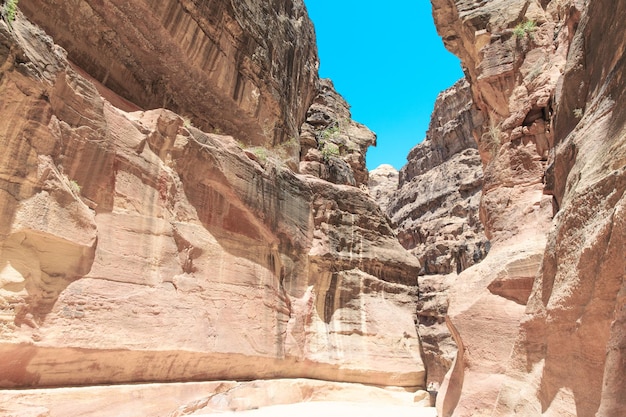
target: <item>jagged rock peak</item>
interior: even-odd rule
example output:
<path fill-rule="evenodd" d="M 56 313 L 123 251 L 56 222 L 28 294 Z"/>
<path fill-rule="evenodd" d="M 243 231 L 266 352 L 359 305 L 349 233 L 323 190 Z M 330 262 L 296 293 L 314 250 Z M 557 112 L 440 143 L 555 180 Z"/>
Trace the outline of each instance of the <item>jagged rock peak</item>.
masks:
<path fill-rule="evenodd" d="M 481 223 L 478 219 L 478 209 L 482 185 L 482 167 L 472 134 L 474 129 L 482 123 L 482 114 L 474 107 L 468 82 L 463 79 L 439 95 L 436 101 L 426 140 L 411 150 L 407 164 L 401 169 L 398 189 L 392 194 L 386 210 L 396 226 L 400 242 L 420 259 L 426 274 L 444 274 L 461 271 L 481 260 L 487 253 L 486 241 Z"/>
<path fill-rule="evenodd" d="M 349 105 L 341 95 L 337 93 L 331 80 L 327 79 L 321 79 L 319 92 L 307 113 L 307 118 L 301 129 L 301 154 L 300 171 L 324 179 L 333 183 L 358 186 L 363 190 L 367 190 L 368 174 L 365 164 L 365 155 L 368 147 L 376 144 L 376 135 L 365 126 L 352 120 Z"/>
<path fill-rule="evenodd" d="M 439 94 L 436 100 L 425 140 L 410 151 L 407 157 L 407 164 L 400 170 L 400 186 L 442 163 L 461 150 L 477 147 L 473 132 L 476 127 L 482 125 L 482 114 L 474 109 L 469 84 L 465 78 L 463 78 L 450 87 Z"/>

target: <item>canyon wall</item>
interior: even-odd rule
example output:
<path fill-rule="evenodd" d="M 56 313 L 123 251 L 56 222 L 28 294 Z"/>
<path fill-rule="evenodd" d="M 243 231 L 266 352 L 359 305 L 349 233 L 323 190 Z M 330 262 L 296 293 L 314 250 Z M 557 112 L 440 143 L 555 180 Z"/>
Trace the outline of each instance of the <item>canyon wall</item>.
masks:
<path fill-rule="evenodd" d="M 624 252 L 624 197 L 626 137 L 622 102 L 624 95 L 624 38 L 621 24 L 626 16 L 624 5 L 602 0 L 580 1 L 496 1 L 432 0 L 435 22 L 447 48 L 460 57 L 472 91 L 473 100 L 486 119 L 482 127 L 474 131 L 484 170 L 484 184 L 479 213 L 492 247 L 484 261 L 462 272 L 450 286 L 447 322 L 460 349 L 438 399 L 439 415 L 545 415 L 612 416 L 624 414 L 624 279 L 626 271 Z"/>
<path fill-rule="evenodd" d="M 156 382 L 304 378 L 399 387 L 410 392 L 425 386 L 425 374 L 416 324 L 418 260 L 400 246 L 386 216 L 359 185 L 367 181 L 361 153 L 376 136 L 350 119 L 346 104 L 324 80 L 319 85 L 313 70 L 317 65 L 314 44 L 299 45 L 312 39 L 290 27 L 305 29 L 310 24 L 304 15 L 299 24 L 285 17 L 282 12 L 304 10 L 300 1 L 271 4 L 275 14 L 237 15 L 237 28 L 230 16 L 232 4 L 227 2 L 207 15 L 191 2 L 154 5 L 142 2 L 43 3 L 40 7 L 24 0 L 23 11 L 10 26 L 0 22 L 0 112 L 1 124 L 0 227 L 0 387 L 39 387 Z M 243 47 L 238 37 L 208 63 L 220 69 L 225 58 L 249 62 L 255 53 L 270 57 L 274 66 L 258 86 L 260 98 L 269 93 L 279 104 L 260 101 L 251 119 L 241 100 L 215 107 L 227 128 L 233 122 L 232 136 L 202 131 L 204 116 L 189 120 L 141 96 L 151 84 L 151 74 L 166 70 L 149 56 L 157 46 L 165 48 L 163 61 L 175 52 L 183 72 L 196 63 L 188 36 L 198 36 L 192 45 L 203 45 L 213 39 L 204 19 L 219 18 L 222 41 L 236 29 L 247 33 Z M 320 165 L 346 167 L 348 182 L 337 176 L 298 174 L 280 151 L 277 123 L 298 124 L 308 121 L 302 131 L 336 144 L 340 151 L 324 156 L 320 144 L 307 148 L 322 153 Z M 174 71 L 177 80 L 170 85 L 186 97 L 171 109 L 199 111 L 225 92 L 213 87 L 206 101 L 177 83 L 191 80 Z M 284 28 L 263 41 L 260 52 L 254 28 L 260 15 L 264 15 L 262 29 Z M 94 57 L 102 36 L 120 47 Z M 39 22 L 64 42 L 61 49 L 43 30 L 31 24 L 27 17 Z M 172 22 L 183 22 L 195 28 L 190 32 L 173 31 Z M 338 112 L 324 124 L 316 125 L 316 114 Z M 101 58 L 113 66 L 108 78 L 101 75 Z M 263 134 L 256 117 L 262 117 L 274 126 Z M 274 83 L 286 78 L 293 95 Z M 200 84 L 211 87 L 210 71 Z M 146 70 L 133 73 L 135 60 Z M 246 2 L 247 7 L 270 7 L 265 4 Z M 303 171 L 314 171 L 305 157 Z M 102 27 L 90 38 L 85 30 Z M 337 127 L 328 137 L 320 132 Z M 258 143 L 269 144 L 260 154 Z"/>
<path fill-rule="evenodd" d="M 318 80 L 314 32 L 301 0 L 244 1 L 95 1 L 67 2 L 21 0 L 16 21 L 0 25 L 0 301 L 0 411 L 17 415 L 68 415 L 68 402 L 90 416 L 108 406 L 111 416 L 130 405 L 153 415 L 240 410 L 287 402 L 364 397 L 386 403 L 419 403 L 427 399 L 419 388 L 444 381 L 437 400 L 439 416 L 522 415 L 616 416 L 625 414 L 626 234 L 626 126 L 624 65 L 626 4 L 602 0 L 432 0 L 435 21 L 446 46 L 461 58 L 466 78 L 439 96 L 425 142 L 412 150 L 400 174 L 387 167 L 368 175 L 363 156 L 377 136 L 351 119 L 349 107 L 329 80 Z"/>
<path fill-rule="evenodd" d="M 67 51 L 70 60 L 103 85 L 141 109 L 167 108 L 189 119 L 196 126 L 208 132 L 228 134 L 247 144 L 271 147 L 296 139 L 307 109 L 317 91 L 318 64 L 314 30 L 302 1 L 218 1 L 184 0 L 94 1 L 20 0 L 19 7 L 33 22 L 39 25 Z"/>
<path fill-rule="evenodd" d="M 469 84 L 463 79 L 439 95 L 436 101 L 426 139 L 409 152 L 407 164 L 398 172 L 383 166 L 371 172 L 371 194 L 377 198 L 394 224 L 400 243 L 421 261 L 422 269 L 419 281 L 418 327 L 426 362 L 428 382 L 439 386 L 450 367 L 456 351 L 456 346 L 445 323 L 448 305 L 447 290 L 459 273 L 482 260 L 489 251 L 490 244 L 486 238 L 479 217 L 479 207 L 483 178 L 481 162 L 474 137 L 474 130 L 482 127 L 483 117 L 473 104 Z"/>

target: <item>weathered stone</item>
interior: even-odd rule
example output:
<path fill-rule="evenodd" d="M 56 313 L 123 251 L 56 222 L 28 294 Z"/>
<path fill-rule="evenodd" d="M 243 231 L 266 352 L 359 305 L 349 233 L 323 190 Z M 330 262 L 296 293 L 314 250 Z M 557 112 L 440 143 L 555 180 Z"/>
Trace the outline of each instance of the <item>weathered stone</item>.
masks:
<path fill-rule="evenodd" d="M 380 206 L 382 210 L 386 212 L 391 198 L 395 193 L 398 187 L 399 173 L 392 165 L 384 164 L 369 172 L 368 189 L 371 196 Z"/>
<path fill-rule="evenodd" d="M 392 219 L 402 245 L 418 258 L 423 268 L 419 284 L 418 323 L 425 356 L 429 383 L 440 384 L 451 365 L 456 349 L 445 323 L 448 304 L 447 289 L 456 278 L 457 274 L 482 260 L 490 248 L 477 215 L 482 185 L 482 166 L 473 136 L 473 129 L 482 123 L 482 116 L 473 106 L 469 85 L 466 80 L 460 80 L 454 86 L 440 94 L 436 101 L 426 140 L 410 152 L 407 163 L 399 173 L 399 184 L 389 184 L 389 189 L 382 193 L 379 185 L 370 191 L 386 209 L 387 213 Z"/>
<path fill-rule="evenodd" d="M 623 415 L 623 379 L 624 369 L 619 346 L 624 340 L 620 330 L 619 296 L 625 274 L 623 250 L 621 222 L 624 156 L 624 113 L 617 104 L 624 93 L 624 80 L 606 75 L 623 73 L 624 31 L 617 29 L 626 12 L 603 1 L 503 1 L 484 2 L 433 0 L 435 21 L 447 47 L 462 59 L 474 100 L 487 119 L 482 129 L 475 129 L 485 173 L 480 215 L 493 246 L 484 262 L 463 272 L 450 288 L 449 324 L 461 349 L 437 401 L 440 415 L 479 415 L 487 410 L 495 415 Z M 610 36 L 599 36 L 606 31 L 598 28 L 615 27 Z"/>
<path fill-rule="evenodd" d="M 302 1 L 241 2 L 219 1 L 209 3 L 197 0 L 173 1 L 100 1 L 68 2 L 52 0 L 40 1 L 22 0 L 18 6 L 30 19 L 41 26 L 68 52 L 68 59 L 83 69 L 105 87 L 145 110 L 165 107 L 189 118 L 191 122 L 207 131 L 224 132 L 235 136 L 246 144 L 263 145 L 270 148 L 298 137 L 299 128 L 316 93 L 318 60 L 313 27 Z"/>
<path fill-rule="evenodd" d="M 48 39 L 20 15 L 9 32 L 1 23 L 0 44 L 6 45 L 0 87 L 1 97 L 10 97 L 0 108 L 2 119 L 12 121 L 1 128 L 3 185 L 0 200 L 2 209 L 0 291 L 1 323 L 0 356 L 13 359 L 0 362 L 1 387 L 31 387 L 230 379 L 307 378 L 416 388 L 425 386 L 425 376 L 415 324 L 419 262 L 400 246 L 387 219 L 375 203 L 361 189 L 295 173 L 277 162 L 253 160 L 232 137 L 201 132 L 167 109 L 126 112 L 102 98 L 97 87 L 69 64 Z M 51 65 L 28 57 L 54 57 Z"/>
<path fill-rule="evenodd" d="M 472 134 L 474 127 L 482 123 L 482 116 L 473 107 L 468 83 L 462 80 L 438 97 L 425 141 L 410 152 L 407 165 L 401 169 L 398 189 L 390 199 L 387 213 L 397 226 L 398 238 L 403 245 L 420 259 L 425 274 L 439 274 L 458 273 L 482 259 L 488 251 L 487 244 L 478 216 L 478 206 L 482 184 L 482 172 L 480 160 Z"/>
<path fill-rule="evenodd" d="M 366 189 L 368 181 L 368 172 L 365 166 L 365 155 L 368 147 L 376 144 L 376 135 L 363 125 L 352 120 L 348 104 L 335 90 L 331 81 L 323 78 L 320 82 L 320 91 L 307 113 L 307 119 L 301 128 L 301 160 L 299 169 L 303 173 L 312 175 L 334 183 L 358 186 Z"/>

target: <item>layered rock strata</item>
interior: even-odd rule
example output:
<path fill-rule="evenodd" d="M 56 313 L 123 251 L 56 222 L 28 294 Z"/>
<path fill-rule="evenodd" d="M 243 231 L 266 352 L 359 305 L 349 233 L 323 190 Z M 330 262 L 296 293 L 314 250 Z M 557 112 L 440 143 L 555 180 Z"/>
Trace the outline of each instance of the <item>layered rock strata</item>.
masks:
<path fill-rule="evenodd" d="M 69 59 L 109 89 L 143 109 L 167 108 L 189 119 L 196 126 L 208 132 L 228 134 L 247 144 L 273 147 L 298 137 L 299 128 L 317 90 L 316 86 L 318 62 L 314 30 L 302 0 L 258 2 L 185 0 L 179 1 L 142 0 L 129 2 L 124 0 L 71 2 L 52 0 L 21 0 L 18 6 L 32 21 L 39 25 L 67 51 Z"/>
<path fill-rule="evenodd" d="M 399 173 L 398 189 L 391 198 L 386 212 L 397 227 L 400 243 L 419 258 L 426 274 L 440 274 L 459 273 L 484 258 L 487 252 L 486 243 L 482 225 L 478 218 L 478 208 L 483 180 L 481 164 L 472 131 L 482 124 L 482 116 L 473 106 L 469 85 L 465 80 L 461 80 L 437 98 L 426 139 L 409 153 L 406 164 Z"/>
<path fill-rule="evenodd" d="M 481 162 L 474 137 L 474 130 L 483 124 L 482 114 L 474 107 L 468 82 L 463 79 L 437 97 L 426 139 L 409 153 L 407 163 L 401 170 L 388 202 L 384 206 L 396 229 L 401 244 L 419 259 L 423 269 L 419 284 L 418 323 L 424 350 L 429 382 L 440 384 L 451 365 L 457 348 L 444 322 L 448 306 L 447 289 L 459 273 L 482 260 L 488 252 L 489 245 L 479 218 L 479 206 L 483 179 Z M 377 179 L 386 170 L 379 173 L 374 170 L 371 177 Z M 377 193 L 377 184 L 372 182 L 372 195 Z"/>
<path fill-rule="evenodd" d="M 298 174 L 270 160 L 260 163 L 231 137 L 204 132 L 186 124 L 183 118 L 166 109 L 126 112 L 101 97 L 99 88 L 68 64 L 64 50 L 19 14 L 11 29 L 0 23 L 0 98 L 2 157 L 0 168 L 0 276 L 1 338 L 0 385 L 5 388 L 228 379 L 311 378 L 413 388 L 424 386 L 424 373 L 415 321 L 419 262 L 400 246 L 389 223 L 375 202 L 355 186 L 336 185 L 312 176 Z"/>
<path fill-rule="evenodd" d="M 624 413 L 623 396 L 623 333 L 622 294 L 626 263 L 623 253 L 624 229 L 622 225 L 625 134 L 623 112 L 618 103 L 624 94 L 623 66 L 624 38 L 620 23 L 626 16 L 625 8 L 604 0 L 578 1 L 499 1 L 485 2 L 432 0 L 436 24 L 446 46 L 460 57 L 471 85 L 473 98 L 486 120 L 482 128 L 475 131 L 484 168 L 484 186 L 480 212 L 486 233 L 494 246 L 484 262 L 463 272 L 451 286 L 448 322 L 460 349 L 438 401 L 440 415 L 479 415 L 486 412 L 495 415 L 619 415 Z"/>

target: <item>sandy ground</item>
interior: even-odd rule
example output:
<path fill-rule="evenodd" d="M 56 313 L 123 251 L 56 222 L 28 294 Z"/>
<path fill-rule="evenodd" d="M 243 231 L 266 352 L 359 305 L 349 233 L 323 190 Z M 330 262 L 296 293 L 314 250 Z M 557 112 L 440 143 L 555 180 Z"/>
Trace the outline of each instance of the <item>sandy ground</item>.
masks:
<path fill-rule="evenodd" d="M 261 417 L 294 417 L 292 416 L 305 417 L 312 416 L 319 417 L 344 417 L 348 416 L 371 417 L 437 417 L 436 409 L 432 407 L 395 406 L 391 405 L 359 403 L 341 402 L 307 402 L 294 404 L 270 406 L 252 410 L 236 412 L 228 412 L 217 414 L 218 416 Z M 216 414 L 204 414 L 195 416 L 210 416 L 215 417 Z"/>
<path fill-rule="evenodd" d="M 348 416 L 371 417 L 436 417 L 436 409 L 423 406 L 428 394 L 424 392 L 407 392 L 400 390 L 389 390 L 357 384 L 336 383 L 312 380 L 270 380 L 238 383 L 234 381 L 227 381 L 101 386 L 47 389 L 0 390 L 0 417 L 168 417 L 184 415 L 226 417 L 230 416 L 249 417 L 313 416 L 318 417 Z M 223 390 L 225 384 L 228 390 L 210 402 L 216 391 Z M 236 408 L 243 411 L 223 411 Z"/>

